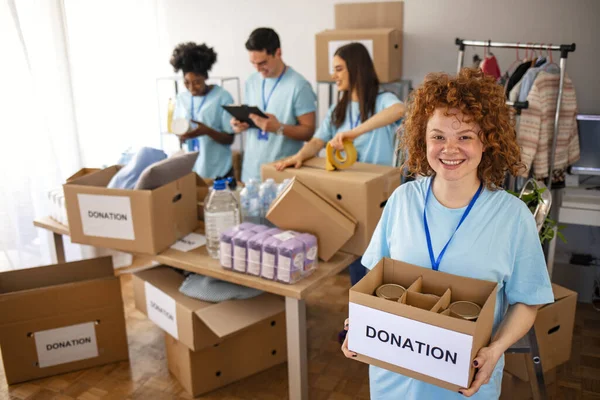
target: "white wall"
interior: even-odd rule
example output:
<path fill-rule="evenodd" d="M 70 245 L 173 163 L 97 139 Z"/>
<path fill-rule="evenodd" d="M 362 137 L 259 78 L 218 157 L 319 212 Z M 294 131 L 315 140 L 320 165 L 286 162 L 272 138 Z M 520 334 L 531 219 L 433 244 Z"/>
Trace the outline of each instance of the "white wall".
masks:
<path fill-rule="evenodd" d="M 478 40 L 566 43 L 577 43 L 577 51 L 568 59 L 568 70 L 577 90 L 580 111 L 586 113 L 600 113 L 600 81 L 595 72 L 600 64 L 600 23 L 600 0 L 505 0 L 500 2 L 488 0 L 406 0 L 405 5 L 404 30 L 404 76 L 418 85 L 427 72 L 436 71 L 456 72 L 457 49 L 453 41 L 457 37 Z M 321 30 L 334 28 L 334 3 L 350 1 L 326 0 L 306 0 L 299 2 L 267 0 L 247 1 L 243 0 L 209 1 L 160 0 L 158 14 L 159 40 L 159 52 L 165 56 L 161 74 L 171 74 L 168 59 L 173 47 L 180 42 L 190 40 L 207 43 L 218 51 L 218 61 L 213 70 L 213 75 L 232 75 L 244 78 L 252 72 L 244 46 L 249 33 L 256 27 L 269 26 L 275 29 L 281 37 L 284 60 L 315 84 L 315 58 L 314 35 Z M 508 67 L 515 58 L 515 50 L 495 50 L 502 68 Z M 464 64 L 472 58 L 473 50 L 468 48 Z M 325 86 L 321 89 L 324 100 Z"/>

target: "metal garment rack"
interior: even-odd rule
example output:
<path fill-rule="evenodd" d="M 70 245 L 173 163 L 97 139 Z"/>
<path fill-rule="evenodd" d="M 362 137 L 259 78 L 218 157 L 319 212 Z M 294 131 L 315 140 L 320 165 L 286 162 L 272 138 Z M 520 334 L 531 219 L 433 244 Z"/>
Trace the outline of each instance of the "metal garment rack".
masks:
<path fill-rule="evenodd" d="M 547 183 L 548 190 L 552 189 L 552 173 L 554 165 L 557 140 L 559 125 L 560 111 L 562 99 L 567 58 L 569 53 L 575 51 L 576 47 L 576 43 L 568 44 L 555 45 L 524 43 L 514 43 L 494 42 L 490 40 L 484 41 L 467 40 L 456 38 L 455 43 L 459 48 L 458 55 L 457 74 L 463 66 L 465 46 L 490 48 L 525 49 L 555 51 L 560 51 L 560 73 L 559 92 L 557 101 L 551 150 Z M 521 109 L 528 108 L 528 102 L 507 102 L 507 104 L 516 108 L 519 114 Z"/>

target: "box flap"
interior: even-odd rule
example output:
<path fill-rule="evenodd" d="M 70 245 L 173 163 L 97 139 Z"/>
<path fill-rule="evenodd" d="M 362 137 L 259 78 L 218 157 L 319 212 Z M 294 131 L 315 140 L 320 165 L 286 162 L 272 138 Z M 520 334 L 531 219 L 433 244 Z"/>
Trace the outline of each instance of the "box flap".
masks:
<path fill-rule="evenodd" d="M 4 294 L 14 292 L 79 282 L 110 277 L 114 277 L 114 270 L 111 256 L 97 258 L 74 262 L 17 270 L 5 272 L 0 274 L 0 294 Z"/>
<path fill-rule="evenodd" d="M 67 184 L 68 183 L 74 180 L 89 174 L 100 171 L 102 169 L 96 168 L 82 168 L 77 172 L 66 179 Z"/>
<path fill-rule="evenodd" d="M 78 175 L 77 177 L 73 179 L 69 178 L 64 186 L 67 187 L 73 185 L 95 186 L 98 187 L 106 187 L 112 178 L 122 167 L 122 166 L 115 165 L 107 168 L 83 175 L 79 175 L 82 170 L 76 173 L 74 176 Z"/>
<path fill-rule="evenodd" d="M 205 307 L 194 312 L 218 337 L 223 338 L 255 324 L 265 319 L 273 316 L 285 310 L 285 305 L 282 297 L 267 293 L 250 299 L 242 300 L 230 300 L 215 304 L 210 307 Z"/>
<path fill-rule="evenodd" d="M 375 179 L 378 179 L 390 172 L 391 168 L 390 166 L 384 166 L 373 164 L 363 163 L 357 162 L 348 169 L 342 170 L 329 171 L 330 174 L 335 174 L 336 179 L 343 180 L 349 180 L 355 182 L 367 183 Z M 308 160 L 303 163 L 303 167 L 298 170 L 300 172 L 310 172 L 311 169 L 325 170 L 326 158 L 315 157 Z"/>

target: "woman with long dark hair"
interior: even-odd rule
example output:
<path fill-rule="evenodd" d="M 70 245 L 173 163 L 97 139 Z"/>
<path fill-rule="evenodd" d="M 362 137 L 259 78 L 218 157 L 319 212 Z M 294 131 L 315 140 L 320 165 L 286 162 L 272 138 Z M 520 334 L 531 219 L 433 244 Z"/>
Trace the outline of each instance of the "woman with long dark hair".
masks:
<path fill-rule="evenodd" d="M 329 140 L 335 148 L 345 139 L 353 140 L 356 148 L 359 162 L 391 166 L 393 162 L 394 148 L 394 136 L 400 120 L 404 116 L 405 107 L 394 94 L 380 91 L 378 78 L 371 58 L 366 48 L 361 43 L 351 43 L 339 48 L 335 53 L 333 59 L 334 72 L 332 76 L 336 83 L 340 96 L 338 103 L 330 108 L 326 117 L 311 140 L 296 154 L 279 162 L 275 167 L 280 171 L 291 166 L 299 168 L 305 160 L 315 157 Z M 350 265 L 350 276 L 352 286 L 365 275 L 366 271 L 359 259 Z"/>
<path fill-rule="evenodd" d="M 394 137 L 399 121 L 404 114 L 405 107 L 394 94 L 380 91 L 378 78 L 371 58 L 366 48 L 361 43 L 351 43 L 339 48 L 335 53 L 332 61 L 334 69 L 332 76 L 336 83 L 340 97 L 338 103 L 332 106 L 324 120 L 311 140 L 296 154 L 279 162 L 277 166 L 278 171 L 294 165 L 297 169 L 306 160 L 316 156 L 329 140 L 333 145 L 345 139 L 354 140 L 359 162 L 392 166 L 394 147 Z"/>

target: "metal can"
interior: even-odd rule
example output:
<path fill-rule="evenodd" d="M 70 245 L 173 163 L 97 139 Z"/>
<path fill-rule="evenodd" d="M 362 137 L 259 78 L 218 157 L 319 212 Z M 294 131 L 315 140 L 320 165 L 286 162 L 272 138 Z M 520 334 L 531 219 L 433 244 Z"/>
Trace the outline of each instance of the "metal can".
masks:
<path fill-rule="evenodd" d="M 481 311 L 481 307 L 475 303 L 468 301 L 457 301 L 450 304 L 448 308 L 451 314 L 457 317 L 472 321 L 476 321 Z"/>
<path fill-rule="evenodd" d="M 403 286 L 396 284 L 383 284 L 377 288 L 375 292 L 376 296 L 382 298 L 393 301 L 397 301 L 404 294 L 406 290 Z"/>

